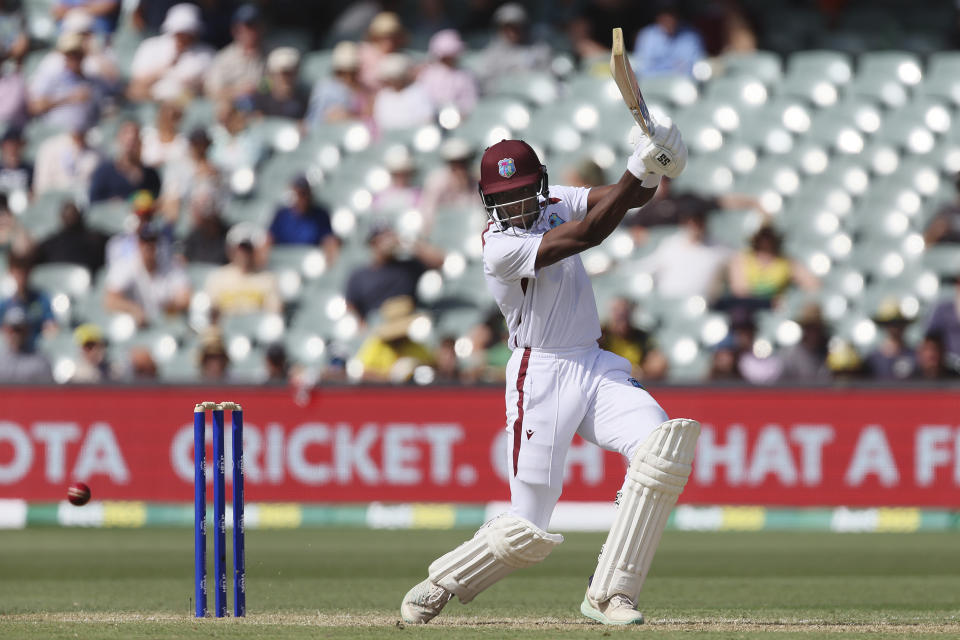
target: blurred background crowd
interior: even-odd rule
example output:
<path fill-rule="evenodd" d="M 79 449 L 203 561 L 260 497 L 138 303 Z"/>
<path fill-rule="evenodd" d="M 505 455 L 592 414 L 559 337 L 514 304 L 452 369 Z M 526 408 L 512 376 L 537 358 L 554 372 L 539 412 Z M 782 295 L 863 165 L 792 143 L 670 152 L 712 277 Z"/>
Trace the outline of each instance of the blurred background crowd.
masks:
<path fill-rule="evenodd" d="M 553 183 L 591 187 L 617 180 L 623 169 L 631 120 L 608 74 L 610 30 L 623 26 L 638 77 L 656 119 L 677 121 L 692 152 L 687 170 L 583 259 L 597 292 L 605 346 L 632 361 L 637 379 L 677 382 L 738 381 L 756 384 L 951 379 L 960 371 L 960 127 L 951 127 L 960 102 L 959 8 L 949 2 L 905 3 L 893 0 L 533 0 L 521 3 L 486 0 L 302 1 L 0 0 L 0 382 L 281 382 L 306 390 L 317 384 L 359 381 L 436 384 L 499 382 L 508 356 L 504 324 L 483 283 L 479 238 L 486 219 L 475 190 L 479 157 L 486 146 L 506 137 L 524 137 L 545 160 Z"/>

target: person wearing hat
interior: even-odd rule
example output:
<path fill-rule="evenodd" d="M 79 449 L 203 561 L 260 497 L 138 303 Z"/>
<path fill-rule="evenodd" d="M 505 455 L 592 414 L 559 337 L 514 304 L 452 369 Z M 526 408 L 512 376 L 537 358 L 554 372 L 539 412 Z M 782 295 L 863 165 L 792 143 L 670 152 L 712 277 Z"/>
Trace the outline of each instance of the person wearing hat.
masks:
<path fill-rule="evenodd" d="M 443 264 L 445 252 L 422 241 L 415 241 L 411 247 L 405 247 L 389 222 L 380 219 L 373 222 L 367 234 L 367 243 L 371 251 L 371 260 L 367 265 L 356 268 L 348 277 L 344 295 L 349 309 L 363 320 L 372 312 L 379 308 L 387 299 L 397 296 L 408 296 L 415 299 L 418 279 L 429 269 L 439 269 Z"/>
<path fill-rule="evenodd" d="M 88 16 L 89 24 L 89 30 L 97 35 L 107 39 L 112 35 L 117 26 L 121 5 L 120 0 L 58 0 L 50 10 L 54 19 L 59 22 L 61 30 L 66 31 L 71 27 L 70 22 L 71 14 L 79 11 L 84 13 Z"/>
<path fill-rule="evenodd" d="M 412 339 L 409 334 L 411 326 L 417 319 L 425 316 L 415 312 L 413 299 L 407 295 L 386 299 L 380 307 L 380 322 L 375 328 L 372 334 L 361 346 L 356 357 L 363 366 L 363 380 L 367 382 L 388 382 L 399 383 L 409 381 L 416 367 L 422 365 L 430 365 L 433 361 L 429 348 L 423 344 Z"/>
<path fill-rule="evenodd" d="M 383 57 L 379 63 L 378 74 L 382 87 L 375 96 L 373 106 L 373 120 L 377 127 L 384 131 L 392 129 L 407 129 L 426 124 L 432 121 L 434 114 L 434 108 L 424 88 L 414 81 L 413 62 L 409 56 L 403 53 L 392 53 Z"/>
<path fill-rule="evenodd" d="M 872 379 L 889 381 L 896 380 L 904 380 L 913 377 L 917 369 L 916 352 L 905 342 L 905 331 L 909 323 L 900 310 L 899 301 L 895 298 L 887 298 L 882 301 L 872 320 L 885 331 L 878 346 L 867 357 L 865 363 L 867 372 Z"/>
<path fill-rule="evenodd" d="M 208 71 L 205 75 L 204 88 L 207 97 L 212 100 L 233 100 L 252 95 L 257 91 L 265 73 L 265 62 L 262 44 L 263 28 L 259 9 L 253 4 L 242 4 L 233 14 L 231 24 L 232 42 L 217 53 Z"/>
<path fill-rule="evenodd" d="M 277 207 L 269 228 L 269 239 L 271 244 L 285 245 L 296 244 L 321 246 L 331 262 L 335 260 L 339 252 L 340 242 L 333 232 L 328 209 L 315 201 L 311 184 L 305 174 L 299 174 L 291 181 L 288 204 Z"/>
<path fill-rule="evenodd" d="M 158 250 L 158 243 L 166 232 L 165 226 L 158 220 L 140 222 L 137 232 L 138 250 L 133 254 L 111 263 L 106 274 L 105 285 L 104 306 L 107 310 L 131 315 L 139 326 L 143 327 L 158 321 L 164 314 L 173 315 L 182 313 L 189 305 L 191 293 L 189 280 L 183 269 L 173 260 L 163 259 Z"/>
<path fill-rule="evenodd" d="M 83 212 L 75 202 L 67 201 L 62 204 L 60 210 L 60 229 L 40 242 L 34 253 L 35 263 L 68 263 L 81 265 L 87 268 L 91 274 L 95 274 L 105 263 L 105 248 L 109 236 L 87 226 Z"/>
<path fill-rule="evenodd" d="M 383 58 L 389 55 L 401 52 L 407 40 L 406 33 L 398 15 L 392 12 L 384 11 L 375 16 L 368 27 L 366 40 L 360 43 L 358 52 L 359 60 L 359 80 L 368 90 L 375 92 L 380 89 L 383 84 L 380 71 Z"/>
<path fill-rule="evenodd" d="M 267 74 L 265 83 L 253 98 L 253 107 L 255 111 L 264 116 L 280 117 L 301 120 L 306 114 L 309 97 L 306 91 L 298 82 L 298 76 L 300 61 L 300 53 L 295 47 L 283 46 L 272 50 L 267 59 Z"/>
<path fill-rule="evenodd" d="M 99 383 L 117 379 L 118 373 L 107 358 L 106 342 L 100 327 L 92 323 L 88 323 L 78 326 L 74 331 L 73 338 L 80 351 L 80 357 L 75 360 L 76 369 L 69 381 L 73 383 Z"/>
<path fill-rule="evenodd" d="M 127 92 L 128 98 L 134 101 L 184 99 L 200 94 L 204 78 L 212 63 L 214 51 L 198 39 L 204 28 L 199 8 L 194 4 L 182 3 L 170 7 L 163 22 L 160 35 L 144 40 L 135 52 L 130 69 L 131 77 Z"/>
<path fill-rule="evenodd" d="M 98 36 L 96 32 L 96 20 L 87 8 L 71 8 L 64 16 L 60 24 L 60 34 L 77 34 L 81 36 L 84 53 L 82 64 L 82 70 L 85 77 L 99 81 L 111 93 L 117 92 L 122 79 L 116 57 L 108 41 Z M 64 69 L 66 62 L 64 54 L 55 48 L 45 55 L 31 74 L 31 86 L 49 85 L 51 77 L 57 75 Z"/>
<path fill-rule="evenodd" d="M 384 166 L 389 173 L 390 181 L 388 186 L 374 196 L 371 209 L 375 214 L 382 215 L 398 214 L 411 209 L 419 209 L 421 198 L 421 188 L 415 184 L 416 165 L 412 155 L 406 145 L 398 144 L 387 148 L 383 157 Z"/>
<path fill-rule="evenodd" d="M 372 107 L 371 91 L 359 81 L 359 49 L 356 43 L 344 40 L 334 47 L 331 54 L 331 75 L 318 79 L 311 93 L 306 119 L 309 127 L 315 129 L 326 123 L 363 118 L 369 115 Z"/>
<path fill-rule="evenodd" d="M 483 89 L 488 92 L 494 89 L 497 82 L 505 79 L 509 82 L 513 76 L 531 71 L 549 71 L 552 53 L 550 46 L 545 42 L 535 41 L 530 38 L 527 12 L 520 3 L 509 2 L 500 6 L 493 15 L 493 20 L 497 30 L 495 35 L 483 51 L 481 69 L 481 84 Z"/>
<path fill-rule="evenodd" d="M 260 312 L 279 313 L 283 308 L 275 273 L 259 268 L 264 261 L 262 254 L 267 248 L 267 238 L 264 230 L 245 221 L 233 226 L 227 234 L 226 240 L 229 263 L 214 270 L 208 275 L 204 288 L 214 307 L 224 315 Z"/>
<path fill-rule="evenodd" d="M 199 373 L 201 382 L 222 382 L 227 380 L 229 372 L 230 360 L 222 332 L 218 327 L 209 327 L 201 337 L 198 358 Z"/>
<path fill-rule="evenodd" d="M 805 306 L 796 320 L 802 332 L 799 342 L 783 349 L 779 356 L 783 363 L 783 368 L 779 381 L 804 383 L 815 382 L 828 382 L 831 378 L 830 369 L 827 360 L 830 335 L 824 323 L 820 308 L 816 303 Z"/>
<path fill-rule="evenodd" d="M 659 0 L 656 16 L 654 22 L 640 30 L 636 38 L 633 54 L 633 58 L 636 62 L 635 71 L 640 79 L 650 77 L 670 75 L 683 75 L 692 76 L 694 64 L 705 58 L 706 54 L 702 38 L 697 31 L 683 22 L 678 0 Z"/>
<path fill-rule="evenodd" d="M 83 63 L 86 55 L 84 38 L 81 34 L 68 32 L 60 35 L 57 41 L 57 51 L 63 56 L 64 66 L 56 73 L 49 74 L 31 83 L 29 94 L 29 113 L 36 118 L 42 116 L 44 122 L 53 127 L 68 130 L 91 127 L 99 118 L 101 104 L 108 91 L 99 79 L 86 77 L 83 70 Z"/>
<path fill-rule="evenodd" d="M 161 184 L 160 175 L 156 169 L 144 165 L 141 158 L 141 141 L 139 124 L 135 121 L 127 120 L 120 125 L 115 137 L 115 153 L 112 160 L 104 159 L 98 166 L 91 177 L 89 192 L 89 202 L 94 203 L 110 200 L 125 200 L 138 191 L 148 191 L 154 199 L 159 196 Z"/>
<path fill-rule="evenodd" d="M 482 211 L 476 201 L 476 185 L 478 177 L 473 166 L 476 150 L 473 145 L 462 138 L 453 137 L 446 140 L 441 145 L 439 151 L 444 164 L 432 170 L 425 178 L 422 192 L 420 209 L 425 219 L 421 236 L 428 237 L 432 228 L 437 224 L 444 224 L 438 218 L 447 215 L 463 216 L 465 212 L 474 212 L 479 222 Z"/>
<path fill-rule="evenodd" d="M 33 255 L 28 253 L 14 253 L 9 256 L 7 268 L 14 284 L 12 295 L 0 301 L 0 317 L 10 308 L 21 308 L 25 315 L 24 321 L 26 325 L 23 348 L 32 351 L 41 335 L 57 334 L 58 328 L 53 313 L 49 296 L 45 292 L 30 286 L 30 277 L 35 261 Z"/>
<path fill-rule="evenodd" d="M 113 234 L 107 242 L 105 254 L 106 267 L 111 270 L 115 265 L 131 260 L 135 260 L 140 253 L 140 241 L 139 232 L 141 228 L 148 224 L 159 231 L 159 237 L 157 241 L 157 256 L 160 263 L 167 264 L 173 258 L 174 225 L 157 214 L 157 202 L 152 193 L 146 190 L 141 190 L 133 193 L 127 200 L 130 210 L 125 226 L 128 230 Z"/>
<path fill-rule="evenodd" d="M 50 363 L 44 356 L 34 351 L 29 338 L 30 331 L 27 310 L 23 305 L 15 304 L 0 308 L 0 324 L 2 324 L 3 342 L 0 346 L 0 384 L 19 383 L 29 383 L 40 384 L 53 382 L 53 378 Z"/>
<path fill-rule="evenodd" d="M 464 117 L 472 112 L 476 105 L 478 97 L 478 83 L 472 73 L 459 67 L 459 57 L 465 49 L 465 45 L 456 29 L 444 29 L 434 34 L 429 41 L 428 50 L 431 60 L 418 74 L 417 81 L 425 90 L 435 109 L 439 110 L 448 105 L 454 105 Z"/>

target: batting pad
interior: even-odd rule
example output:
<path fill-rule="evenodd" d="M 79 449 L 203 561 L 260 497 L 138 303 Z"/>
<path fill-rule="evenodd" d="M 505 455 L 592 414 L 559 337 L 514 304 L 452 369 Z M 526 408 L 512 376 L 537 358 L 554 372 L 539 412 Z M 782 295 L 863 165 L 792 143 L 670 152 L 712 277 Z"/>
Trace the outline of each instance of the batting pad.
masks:
<path fill-rule="evenodd" d="M 542 530 L 526 519 L 504 513 L 479 529 L 473 538 L 433 562 L 429 568 L 429 580 L 457 595 L 462 603 L 466 604 L 481 592 L 517 569 L 532 566 L 544 560 L 556 545 L 563 541 L 563 536 Z"/>
<path fill-rule="evenodd" d="M 663 423 L 650 435 L 633 456 L 624 485 L 617 515 L 600 555 L 597 567 L 588 590 L 589 595 L 595 602 L 602 602 L 617 594 L 627 595 L 636 603 L 672 508 L 684 487 L 691 472 L 700 426 L 696 420 L 674 419 Z"/>

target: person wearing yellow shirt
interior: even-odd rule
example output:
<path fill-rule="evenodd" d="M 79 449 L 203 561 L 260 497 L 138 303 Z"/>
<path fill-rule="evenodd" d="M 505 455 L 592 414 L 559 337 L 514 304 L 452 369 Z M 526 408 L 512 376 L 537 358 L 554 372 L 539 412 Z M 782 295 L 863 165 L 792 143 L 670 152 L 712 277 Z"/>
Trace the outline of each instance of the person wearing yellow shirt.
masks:
<path fill-rule="evenodd" d="M 281 312 L 282 302 L 276 277 L 273 273 L 258 268 L 258 251 L 263 251 L 266 246 L 266 235 L 264 231 L 247 223 L 238 223 L 228 233 L 226 239 L 229 263 L 212 271 L 205 282 L 205 290 L 214 306 L 223 314 L 239 314 L 261 312 Z"/>
<path fill-rule="evenodd" d="M 783 254 L 781 247 L 782 239 L 772 226 L 764 225 L 751 237 L 751 248 L 736 255 L 730 263 L 728 275 L 731 293 L 737 298 L 758 300 L 774 302 L 792 283 L 807 291 L 815 291 L 819 286 L 819 280 L 800 263 L 790 259 Z"/>
<path fill-rule="evenodd" d="M 415 313 L 413 299 L 408 296 L 398 296 L 387 300 L 380 307 L 380 323 L 374 332 L 360 347 L 356 358 L 363 364 L 363 380 L 369 382 L 407 382 L 411 377 L 416 366 L 432 364 L 433 359 L 428 347 L 410 338 L 409 331 L 414 322 L 423 316 Z"/>

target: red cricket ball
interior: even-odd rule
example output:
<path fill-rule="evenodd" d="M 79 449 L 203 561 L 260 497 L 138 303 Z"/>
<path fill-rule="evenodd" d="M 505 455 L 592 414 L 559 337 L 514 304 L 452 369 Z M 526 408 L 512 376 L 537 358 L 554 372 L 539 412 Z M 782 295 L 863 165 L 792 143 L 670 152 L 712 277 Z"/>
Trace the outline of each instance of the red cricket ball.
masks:
<path fill-rule="evenodd" d="M 77 506 L 81 506 L 87 503 L 91 497 L 91 491 L 88 485 L 82 482 L 78 482 L 73 484 L 68 488 L 67 495 L 68 500 L 73 504 Z"/>

